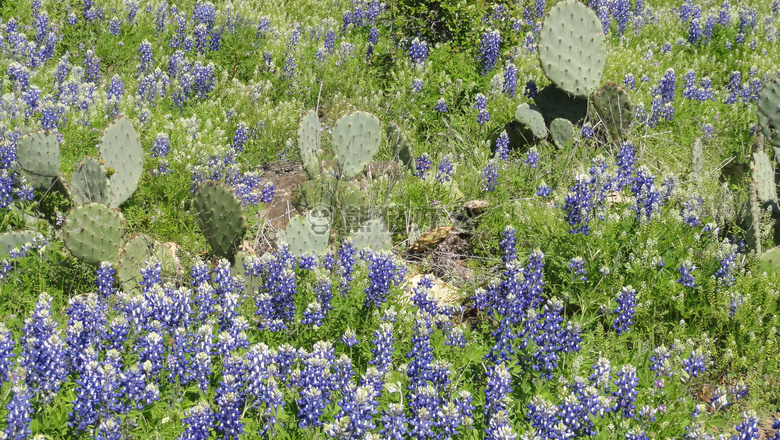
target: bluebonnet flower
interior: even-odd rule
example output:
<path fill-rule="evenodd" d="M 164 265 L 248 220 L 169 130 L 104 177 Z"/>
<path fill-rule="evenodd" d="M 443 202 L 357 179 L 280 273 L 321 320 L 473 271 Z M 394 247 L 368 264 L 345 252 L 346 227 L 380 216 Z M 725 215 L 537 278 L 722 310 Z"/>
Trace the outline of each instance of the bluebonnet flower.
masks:
<path fill-rule="evenodd" d="M 376 367 L 382 373 L 389 371 L 392 365 L 392 357 L 394 350 L 393 344 L 395 340 L 393 336 L 393 323 L 385 322 L 380 324 L 379 329 L 375 330 L 371 351 L 374 356 L 369 364 Z"/>
<path fill-rule="evenodd" d="M 151 73 L 153 65 L 153 55 L 152 46 L 148 40 L 144 40 L 144 41 L 140 43 L 139 50 L 139 64 L 137 68 L 139 75 Z"/>
<path fill-rule="evenodd" d="M 733 104 L 739 101 L 741 97 L 741 83 L 742 85 L 741 76 L 741 72 L 733 70 L 729 78 L 729 82 L 727 86 L 728 94 L 724 100 L 724 103 L 729 104 Z"/>
<path fill-rule="evenodd" d="M 441 113 L 443 113 L 447 112 L 447 106 L 445 101 L 443 97 L 438 100 L 436 105 L 435 105 L 434 109 Z"/>
<path fill-rule="evenodd" d="M 775 434 L 776 435 L 769 440 L 780 440 L 780 418 L 773 420 L 772 425 L 771 424 L 772 429 L 776 430 Z M 780 2 L 773 2 L 773 12 L 775 9 L 780 10 Z M 776 9 L 774 6 L 777 5 L 779 6 Z M 775 14 L 777 14 L 776 11 Z"/>
<path fill-rule="evenodd" d="M 432 163 L 429 157 L 428 153 L 422 153 L 415 161 L 415 167 L 417 171 L 414 176 L 418 177 L 423 180 L 425 180 L 425 173 L 432 167 Z"/>
<path fill-rule="evenodd" d="M 475 98 L 475 102 L 474 103 L 473 108 L 479 111 L 478 120 L 479 124 L 482 125 L 490 119 L 490 116 L 486 109 L 487 105 L 487 101 L 485 95 L 481 93 L 478 93 Z"/>
<path fill-rule="evenodd" d="M 243 122 L 239 122 L 234 133 L 232 147 L 235 151 L 239 152 L 243 152 L 245 144 L 248 138 L 248 126 Z"/>
<path fill-rule="evenodd" d="M 536 169 L 538 165 L 539 159 L 539 150 L 535 147 L 531 147 L 526 153 L 526 157 L 523 162 L 527 164 L 532 168 Z"/>
<path fill-rule="evenodd" d="M 380 431 L 381 435 L 390 440 L 402 440 L 406 438 L 405 434 L 408 432 L 407 424 L 407 418 L 404 412 L 404 407 L 402 404 L 394 403 L 390 403 L 387 409 L 383 410 L 381 420 L 383 427 Z"/>
<path fill-rule="evenodd" d="M 663 105 L 664 104 L 672 102 L 674 98 L 675 84 L 676 76 L 673 68 L 669 68 L 662 78 L 659 81 L 658 85 L 654 90 L 654 94 L 657 94 L 661 96 Z"/>
<path fill-rule="evenodd" d="M 535 435 L 541 438 L 571 438 L 571 436 L 565 436 L 561 437 L 557 431 L 556 426 L 560 422 L 556 416 L 558 407 L 545 399 L 538 396 L 534 396 L 529 404 L 526 405 L 529 410 L 525 418 L 530 420 Z"/>
<path fill-rule="evenodd" d="M 11 389 L 13 395 L 6 407 L 7 411 L 6 420 L 7 426 L 4 432 L 7 439 L 22 440 L 29 438 L 32 434 L 30 426 L 32 418 L 33 409 L 31 401 L 34 395 L 25 383 L 25 370 L 21 369 L 16 371 L 17 380 L 13 385 Z"/>
<path fill-rule="evenodd" d="M 638 394 L 636 387 L 639 382 L 636 372 L 636 368 L 631 365 L 624 365 L 616 375 L 617 379 L 613 382 L 617 388 L 612 394 L 616 401 L 613 410 L 621 410 L 624 418 L 635 418 L 635 400 Z"/>
<path fill-rule="evenodd" d="M 498 184 L 498 167 L 494 160 L 490 160 L 488 164 L 483 168 L 481 175 L 483 182 L 483 189 L 488 192 L 491 192 L 495 190 Z"/>
<path fill-rule="evenodd" d="M 407 367 L 407 375 L 410 381 L 407 387 L 410 391 L 414 390 L 419 387 L 425 386 L 432 378 L 433 348 L 430 340 L 432 329 L 431 330 L 430 314 L 423 312 L 419 312 L 415 322 L 415 331 L 412 337 L 412 351 L 406 354 L 410 361 Z"/>
<path fill-rule="evenodd" d="M 550 196 L 552 192 L 551 188 L 545 183 L 547 182 L 542 181 L 538 186 L 536 191 L 536 195 L 543 198 L 546 198 Z"/>
<path fill-rule="evenodd" d="M 352 347 L 358 344 L 358 340 L 354 330 L 348 327 L 341 339 L 343 343 L 349 347 Z"/>
<path fill-rule="evenodd" d="M 484 125 L 484 123 L 490 121 L 490 114 L 486 108 L 484 108 L 479 110 L 479 115 L 478 113 L 477 121 L 480 125 Z"/>
<path fill-rule="evenodd" d="M 538 89 L 536 84 L 534 80 L 528 80 L 525 85 L 524 94 L 527 98 L 532 99 L 536 99 L 536 98 L 538 94 Z"/>
<path fill-rule="evenodd" d="M 101 58 L 96 56 L 92 50 L 88 50 L 85 55 L 84 65 L 84 69 L 85 74 L 84 81 L 87 82 L 97 83 L 99 78 L 100 70 L 100 64 Z"/>
<path fill-rule="evenodd" d="M 482 34 L 478 50 L 479 50 L 479 58 L 482 68 L 482 76 L 492 71 L 500 55 L 500 50 L 501 38 L 498 30 L 493 30 Z"/>
<path fill-rule="evenodd" d="M 222 380 L 218 386 L 216 392 L 216 402 L 220 409 L 215 415 L 213 425 L 223 435 L 225 439 L 238 439 L 244 431 L 244 425 L 241 421 L 242 415 L 243 399 L 238 390 L 237 379 L 231 375 L 226 375 Z"/>
<path fill-rule="evenodd" d="M 634 208 L 637 214 L 635 220 L 640 222 L 643 217 L 648 221 L 652 218 L 653 214 L 660 213 L 660 208 L 663 204 L 663 196 L 657 189 L 655 185 L 655 178 L 644 165 L 637 169 L 631 188 L 631 190 L 636 200 L 636 204 Z"/>
<path fill-rule="evenodd" d="M 691 288 L 696 286 L 694 278 L 691 272 L 697 268 L 690 260 L 686 260 L 676 269 L 680 275 L 677 282 L 682 285 Z"/>
<path fill-rule="evenodd" d="M 409 57 L 412 63 L 416 66 L 421 67 L 425 63 L 427 56 L 428 52 L 428 48 L 426 43 L 418 38 L 415 38 L 411 43 L 408 52 Z"/>
<path fill-rule="evenodd" d="M 454 170 L 454 165 L 451 161 L 449 155 L 445 155 L 440 162 L 437 167 L 437 172 L 436 179 L 441 183 L 449 182 L 451 179 L 452 173 Z"/>
<path fill-rule="evenodd" d="M 97 287 L 97 292 L 101 299 L 106 299 L 117 291 L 114 286 L 115 269 L 114 271 L 111 263 L 107 262 L 102 262 L 96 272 L 96 279 L 95 283 Z"/>
<path fill-rule="evenodd" d="M 732 440 L 749 440 L 755 438 L 759 438 L 760 434 L 758 426 L 760 420 L 754 410 L 743 412 L 743 416 L 742 420 L 734 429 L 739 433 L 732 436 Z"/>
<path fill-rule="evenodd" d="M 11 371 L 11 358 L 14 357 L 13 352 L 16 344 L 13 338 L 13 334 L 8 330 L 4 323 L 0 323 L 0 385 L 4 384 L 9 379 L 9 375 Z"/>
<path fill-rule="evenodd" d="M 700 211 L 702 206 L 703 200 L 700 196 L 696 195 L 691 195 L 688 201 L 684 202 L 683 208 L 680 213 L 684 223 L 693 228 L 701 224 L 699 216 Z"/>
<path fill-rule="evenodd" d="M 351 383 L 342 394 L 342 398 L 338 405 L 342 408 L 335 416 L 335 422 L 332 424 L 325 424 L 324 431 L 330 438 L 363 438 L 368 431 L 373 430 L 376 426 L 373 420 L 373 416 L 376 412 L 378 404 L 374 390 L 371 386 L 361 386 L 357 387 Z"/>
<path fill-rule="evenodd" d="M 204 401 L 200 401 L 196 405 L 185 412 L 185 417 L 183 421 L 186 426 L 185 430 L 178 439 L 181 440 L 207 440 L 210 436 L 210 432 L 213 426 L 214 418 L 208 403 Z"/>
<path fill-rule="evenodd" d="M 32 316 L 26 319 L 22 328 L 20 364 L 27 372 L 25 381 L 36 393 L 40 393 L 44 400 L 47 401 L 58 392 L 61 385 L 67 374 L 65 343 L 57 329 L 57 322 L 52 319 L 51 308 L 52 297 L 45 293 L 41 293 Z"/>
<path fill-rule="evenodd" d="M 590 123 L 584 123 L 583 126 L 581 130 L 581 136 L 587 139 L 592 139 L 594 135 L 594 132 L 592 127 Z"/>
<path fill-rule="evenodd" d="M 517 260 L 516 247 L 517 239 L 515 235 L 515 230 L 513 226 L 507 225 L 502 232 L 502 239 L 499 243 L 499 246 L 503 253 L 502 258 L 502 263 L 507 264 Z"/>
<path fill-rule="evenodd" d="M 691 350 L 690 357 L 682 361 L 683 366 L 683 370 L 689 375 L 694 377 L 698 377 L 698 375 L 706 370 L 705 361 L 706 360 L 705 356 L 701 350 L 697 349 L 698 350 Z"/>
<path fill-rule="evenodd" d="M 743 296 L 739 293 L 733 291 L 730 295 L 729 310 L 729 318 L 732 318 L 736 313 L 739 307 L 744 301 Z"/>
<path fill-rule="evenodd" d="M 144 292 L 149 292 L 153 286 L 161 284 L 161 264 L 159 260 L 155 258 L 145 261 L 145 267 L 140 272 L 142 276 L 140 283 Z"/>
<path fill-rule="evenodd" d="M 585 263 L 583 258 L 578 256 L 571 259 L 568 266 L 567 272 L 573 275 L 573 281 L 579 280 L 582 281 L 587 281 L 587 271 L 585 268 Z"/>
<path fill-rule="evenodd" d="M 632 91 L 636 90 L 635 89 L 635 80 L 633 74 L 629 73 L 624 76 L 623 84 L 627 87 Z"/>
<path fill-rule="evenodd" d="M 508 159 L 509 155 L 509 139 L 508 135 L 504 129 L 496 139 L 494 152 L 495 156 L 500 160 L 504 160 Z"/>
<path fill-rule="evenodd" d="M 563 208 L 566 212 L 566 220 L 572 228 L 569 232 L 570 234 L 581 233 L 588 236 L 590 229 L 589 224 L 592 217 L 592 212 L 593 208 L 592 201 L 593 193 L 591 187 L 591 177 L 584 174 L 576 175 L 576 181 L 575 186 L 571 187 L 569 193 L 564 200 L 564 206 Z"/>
<path fill-rule="evenodd" d="M 512 63 L 507 63 L 504 72 L 503 93 L 511 97 L 514 97 L 516 92 L 517 74 L 517 70 L 516 66 Z"/>
<path fill-rule="evenodd" d="M 372 252 L 365 248 L 361 253 L 361 258 L 368 263 L 368 274 L 369 284 L 365 290 L 365 296 L 364 306 L 369 307 L 379 307 L 386 302 L 391 285 L 399 285 L 403 280 L 406 273 L 406 269 L 402 263 L 397 263 L 394 256 L 391 252 L 387 251 Z"/>
<path fill-rule="evenodd" d="M 339 280 L 340 278 L 339 290 L 344 298 L 349 293 L 353 276 L 355 261 L 355 257 L 357 253 L 353 243 L 351 239 L 345 239 L 342 242 L 337 252 L 339 264 Z"/>
<path fill-rule="evenodd" d="M 509 415 L 507 411 L 500 411 L 492 415 L 485 430 L 485 440 L 513 440 L 517 439 L 517 435 L 514 431 L 509 419 Z"/>
<path fill-rule="evenodd" d="M 711 139 L 714 135 L 715 130 L 714 126 L 710 123 L 707 123 L 702 126 L 702 137 L 705 139 Z"/>
<path fill-rule="evenodd" d="M 629 286 L 624 286 L 618 296 L 617 300 L 618 308 L 614 309 L 613 312 L 618 315 L 613 322 L 613 330 L 614 328 L 619 336 L 624 332 L 628 332 L 633 324 L 634 308 L 636 305 L 636 290 Z"/>
<path fill-rule="evenodd" d="M 738 401 L 748 396 L 749 392 L 748 388 L 744 381 L 741 379 L 731 388 L 731 392 L 734 397 L 735 401 Z"/>
<path fill-rule="evenodd" d="M 512 391 L 512 377 L 507 367 L 503 363 L 489 367 L 487 373 L 488 383 L 484 390 L 485 396 L 485 403 L 483 411 L 486 420 L 490 420 L 491 417 L 500 412 L 507 410 L 507 406 L 511 399 L 509 396 Z"/>
<path fill-rule="evenodd" d="M 423 88 L 423 81 L 418 78 L 413 80 L 411 87 L 411 92 L 412 94 L 416 94 L 421 92 Z"/>

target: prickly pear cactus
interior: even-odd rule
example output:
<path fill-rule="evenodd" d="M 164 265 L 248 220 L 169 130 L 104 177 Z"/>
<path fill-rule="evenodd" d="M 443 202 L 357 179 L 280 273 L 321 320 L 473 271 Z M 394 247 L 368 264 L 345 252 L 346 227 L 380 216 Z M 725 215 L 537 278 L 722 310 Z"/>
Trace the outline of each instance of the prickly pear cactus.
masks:
<path fill-rule="evenodd" d="M 327 248 L 330 235 L 330 218 L 323 216 L 315 210 L 309 212 L 305 215 L 292 218 L 284 230 L 280 231 L 277 237 L 277 242 L 284 242 L 288 244 L 290 252 L 296 256 L 300 256 L 307 251 L 309 251 L 319 254 Z"/>
<path fill-rule="evenodd" d="M 311 179 L 319 178 L 319 162 L 318 155 L 320 148 L 320 121 L 315 110 L 309 110 L 302 119 L 298 130 L 298 136 L 299 154 L 305 170 Z"/>
<path fill-rule="evenodd" d="M 773 205 L 773 210 L 777 205 L 777 192 L 774 178 L 774 174 L 769 157 L 763 150 L 755 150 L 750 163 L 752 181 L 755 185 L 757 200 L 761 205 L 769 203 Z"/>
<path fill-rule="evenodd" d="M 415 172 L 415 159 L 413 150 L 410 144 L 406 141 L 400 128 L 397 124 L 390 122 L 392 123 L 387 124 L 387 135 L 389 142 L 392 146 L 398 161 L 403 165 L 407 167 L 410 171 Z"/>
<path fill-rule="evenodd" d="M 104 160 L 106 168 L 111 176 L 109 177 L 111 192 L 109 203 L 109 207 L 118 207 L 128 199 L 136 190 L 143 172 L 143 164 L 144 154 L 139 137 L 132 123 L 125 117 L 119 116 L 104 130 L 101 142 L 98 146 L 100 157 Z"/>
<path fill-rule="evenodd" d="M 587 97 L 598 87 L 603 74 L 606 58 L 606 45 L 601 22 L 593 10 L 581 3 L 569 0 L 559 3 L 551 9 L 548 16 L 544 22 L 539 37 L 538 50 L 541 67 L 549 79 L 561 89 L 575 96 Z"/>
<path fill-rule="evenodd" d="M 78 163 L 72 176 L 70 185 L 71 195 L 75 204 L 80 205 L 88 203 L 95 203 L 108 204 L 110 193 L 110 187 L 109 180 L 106 174 L 106 170 L 96 158 L 86 157 Z"/>
<path fill-rule="evenodd" d="M 703 150 L 701 138 L 697 138 L 694 143 L 692 149 L 692 165 L 691 169 L 694 174 L 699 175 L 703 172 L 704 164 Z"/>
<path fill-rule="evenodd" d="M 551 135 L 553 142 L 558 148 L 563 149 L 567 148 L 572 142 L 574 133 L 572 123 L 566 119 L 559 118 L 552 121 L 550 128 Z"/>
<path fill-rule="evenodd" d="M 758 111 L 759 126 L 761 126 L 764 137 L 776 148 L 780 148 L 780 81 L 776 78 L 764 85 L 759 94 Z"/>
<path fill-rule="evenodd" d="M 238 250 L 246 231 L 246 220 L 239 202 L 235 197 L 232 190 L 214 181 L 205 181 L 200 187 L 194 197 L 193 206 L 200 228 L 212 250 L 217 256 L 231 260 Z"/>
<path fill-rule="evenodd" d="M 613 142 L 617 143 L 623 140 L 628 132 L 632 121 L 634 117 L 634 106 L 628 93 L 619 85 L 612 83 L 605 83 L 595 92 L 591 98 L 591 102 L 595 111 Z"/>
<path fill-rule="evenodd" d="M 60 163 L 60 152 L 59 143 L 55 132 L 45 131 L 39 131 L 26 134 L 18 140 L 16 153 L 17 155 L 17 161 L 23 173 L 27 180 L 34 188 L 43 189 L 48 189 L 52 184 L 52 180 L 58 176 Z"/>
<path fill-rule="evenodd" d="M 583 98 L 575 97 L 560 89 L 553 84 L 550 84 L 539 91 L 535 101 L 546 122 L 548 125 L 555 119 L 561 118 L 569 120 L 574 125 L 579 125 L 582 120 L 584 120 L 587 114 L 587 100 Z"/>
<path fill-rule="evenodd" d="M 11 250 L 32 242 L 34 238 L 41 235 L 38 231 L 24 230 L 20 231 L 13 231 L 0 234 L 0 258 L 4 258 L 9 254 Z"/>
<path fill-rule="evenodd" d="M 176 266 L 175 257 L 170 250 L 164 246 L 161 246 L 151 238 L 144 234 L 135 234 L 129 238 L 121 249 L 119 253 L 117 269 L 117 278 L 125 291 L 139 290 L 141 277 L 140 271 L 146 267 L 146 261 L 155 258 L 161 262 L 161 268 L 164 273 L 171 274 L 176 272 Z"/>
<path fill-rule="evenodd" d="M 379 219 L 374 219 L 363 223 L 358 231 L 353 237 L 354 246 L 356 250 L 361 250 L 367 247 L 374 251 L 378 251 L 384 249 L 389 249 L 392 245 L 392 238 L 383 220 Z"/>
<path fill-rule="evenodd" d="M 761 225 L 760 221 L 762 217 L 762 207 L 758 200 L 755 182 L 751 179 L 749 183 L 749 225 L 746 238 L 749 246 L 758 254 L 762 254 L 761 237 Z"/>
<path fill-rule="evenodd" d="M 367 112 L 355 111 L 341 117 L 335 124 L 332 131 L 332 147 L 337 156 L 342 179 L 351 181 L 368 163 L 372 161 L 379 149 L 381 138 L 381 124 L 378 118 Z"/>
<path fill-rule="evenodd" d="M 533 105 L 529 105 L 528 103 L 521 103 L 516 109 L 514 115 L 516 120 L 529 129 L 535 138 L 540 139 L 545 139 L 547 136 L 547 130 L 545 125 L 544 118 L 537 107 Z"/>
<path fill-rule="evenodd" d="M 66 218 L 62 229 L 65 245 L 75 257 L 88 264 L 97 265 L 104 261 L 117 263 L 125 225 L 125 220 L 121 213 L 111 209 L 104 205 L 96 203 L 90 203 L 72 209 Z"/>

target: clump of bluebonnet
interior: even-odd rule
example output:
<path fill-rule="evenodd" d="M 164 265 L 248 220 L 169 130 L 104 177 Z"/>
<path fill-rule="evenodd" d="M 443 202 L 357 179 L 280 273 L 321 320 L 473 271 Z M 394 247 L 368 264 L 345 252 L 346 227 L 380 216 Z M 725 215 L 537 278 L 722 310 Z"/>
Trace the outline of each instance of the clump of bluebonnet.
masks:
<path fill-rule="evenodd" d="M 399 285 L 403 280 L 406 274 L 406 268 L 403 263 L 397 262 L 393 254 L 387 251 L 372 252 L 368 249 L 364 249 L 361 253 L 361 258 L 368 263 L 368 274 L 369 284 L 365 291 L 365 298 L 364 305 L 367 307 L 378 307 L 387 301 L 391 285 Z"/>
<path fill-rule="evenodd" d="M 517 69 L 515 65 L 511 62 L 506 65 L 504 72 L 503 93 L 510 97 L 514 97 L 516 92 L 517 76 Z"/>
<path fill-rule="evenodd" d="M 427 44 L 423 41 L 416 37 L 411 43 L 408 52 L 409 57 L 411 61 L 415 66 L 420 67 L 424 64 L 427 58 L 428 50 Z"/>
<path fill-rule="evenodd" d="M 587 271 L 585 268 L 585 263 L 583 258 L 578 256 L 571 259 L 568 265 L 567 272 L 573 275 L 573 281 L 579 280 L 582 281 L 587 281 Z"/>
<path fill-rule="evenodd" d="M 436 105 L 435 105 L 434 109 L 441 113 L 443 113 L 447 112 L 447 106 L 444 98 L 443 97 L 438 100 Z"/>
<path fill-rule="evenodd" d="M 699 374 L 704 372 L 706 368 L 705 364 L 706 358 L 705 354 L 703 353 L 701 349 L 691 350 L 690 357 L 682 361 L 683 367 L 684 372 L 693 377 L 698 377 Z M 681 377 L 681 381 L 685 379 L 684 377 Z"/>
<path fill-rule="evenodd" d="M 483 187 L 485 191 L 490 192 L 494 191 L 496 189 L 498 182 L 498 167 L 494 160 L 490 160 L 488 164 L 483 168 L 481 175 L 483 182 Z"/>
<path fill-rule="evenodd" d="M 490 120 L 490 115 L 487 110 L 487 101 L 485 95 L 481 93 L 477 93 L 473 107 L 473 108 L 479 111 L 477 120 L 480 125 L 482 125 Z"/>
<path fill-rule="evenodd" d="M 629 286 L 624 286 L 619 293 L 617 300 L 618 306 L 613 312 L 618 315 L 613 322 L 613 327 L 618 335 L 628 332 L 633 324 L 634 308 L 636 305 L 636 290 Z"/>
<path fill-rule="evenodd" d="M 411 92 L 412 94 L 416 94 L 421 92 L 423 88 L 423 82 L 421 79 L 417 78 L 413 80 L 411 87 Z"/>
<path fill-rule="evenodd" d="M 495 156 L 500 160 L 504 160 L 508 159 L 509 155 L 509 137 L 505 129 L 498 137 L 495 142 L 495 148 L 494 152 Z"/>
<path fill-rule="evenodd" d="M 482 76 L 492 71 L 500 55 L 500 50 L 501 38 L 498 30 L 488 31 L 482 34 L 479 49 L 479 57 L 482 68 Z"/>
<path fill-rule="evenodd" d="M 697 195 L 691 195 L 687 201 L 685 202 L 681 211 L 681 216 L 684 223 L 693 228 L 701 224 L 700 213 L 703 202 L 703 198 Z"/>
<path fill-rule="evenodd" d="M 442 159 L 438 165 L 436 179 L 441 183 L 449 182 L 455 167 L 450 158 L 449 155 L 445 155 Z"/>
<path fill-rule="evenodd" d="M 524 160 L 524 163 L 528 164 L 529 167 L 536 169 L 538 165 L 539 161 L 539 152 L 536 147 L 532 147 L 526 152 L 526 156 Z"/>
<path fill-rule="evenodd" d="M 415 161 L 415 167 L 417 172 L 412 175 L 421 178 L 419 179 L 425 180 L 425 174 L 432 168 L 432 163 L 428 154 L 429 153 L 422 153 Z"/>
<path fill-rule="evenodd" d="M 690 260 L 686 260 L 676 269 L 680 275 L 677 282 L 682 285 L 691 288 L 696 286 L 694 276 L 690 273 L 697 268 Z"/>
<path fill-rule="evenodd" d="M 552 192 L 551 188 L 548 186 L 546 182 L 542 181 L 538 186 L 536 191 L 536 195 L 543 198 L 546 198 L 550 196 Z"/>

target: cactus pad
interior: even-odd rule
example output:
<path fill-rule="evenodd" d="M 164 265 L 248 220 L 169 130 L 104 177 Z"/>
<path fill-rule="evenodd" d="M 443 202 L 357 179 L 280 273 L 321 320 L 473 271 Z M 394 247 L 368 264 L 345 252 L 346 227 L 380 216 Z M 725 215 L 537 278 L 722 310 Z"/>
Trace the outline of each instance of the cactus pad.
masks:
<path fill-rule="evenodd" d="M 110 185 L 106 174 L 106 170 L 97 159 L 86 157 L 77 164 L 74 172 L 71 178 L 71 183 L 70 187 L 73 200 L 77 205 L 82 205 L 88 203 L 95 203 L 108 204 L 110 193 Z"/>
<path fill-rule="evenodd" d="M 304 116 L 300 124 L 298 131 L 298 135 L 299 155 L 305 170 L 311 179 L 319 177 L 319 162 L 318 155 L 320 148 L 320 120 L 314 110 L 309 110 Z"/>
<path fill-rule="evenodd" d="M 122 214 L 101 204 L 91 203 L 77 207 L 70 211 L 63 225 L 64 244 L 75 257 L 88 264 L 97 265 L 104 261 L 117 263 L 125 225 L 125 221 Z"/>
<path fill-rule="evenodd" d="M 572 142 L 574 133 L 572 123 L 566 119 L 559 118 L 552 121 L 550 125 L 550 130 L 553 142 L 558 148 L 563 149 L 567 148 Z"/>
<path fill-rule="evenodd" d="M 379 149 L 382 134 L 380 121 L 372 114 L 360 111 L 355 111 L 345 115 L 336 122 L 332 130 L 332 148 L 337 156 L 342 179 L 351 180 L 369 163 L 373 160 Z"/>
<path fill-rule="evenodd" d="M 619 142 L 623 140 L 628 132 L 632 121 L 634 117 L 634 107 L 629 95 L 623 88 L 616 84 L 612 83 L 608 83 L 601 86 L 594 94 L 590 100 L 596 113 L 613 142 Z"/>
<path fill-rule="evenodd" d="M 109 177 L 111 191 L 109 207 L 118 207 L 128 199 L 136 190 L 143 172 L 143 164 L 144 154 L 139 137 L 132 123 L 125 117 L 119 116 L 104 130 L 101 141 L 98 146 L 100 157 L 104 160 L 106 169 L 113 169 L 113 174 Z"/>
<path fill-rule="evenodd" d="M 692 166 L 691 169 L 694 174 L 699 175 L 703 172 L 704 164 L 703 150 L 701 138 L 697 138 L 694 143 L 692 149 L 692 158 L 691 162 Z"/>
<path fill-rule="evenodd" d="M 776 209 L 777 203 L 777 194 L 774 177 L 774 174 L 769 157 L 763 150 L 758 150 L 753 153 L 750 165 L 752 179 L 755 185 L 756 195 L 758 202 L 763 205 L 768 203 L 772 204 Z"/>
<path fill-rule="evenodd" d="M 353 237 L 354 246 L 356 250 L 361 250 L 367 247 L 374 251 L 378 251 L 384 249 L 389 249 L 392 245 L 392 238 L 383 220 L 379 219 L 374 219 L 363 223 L 358 231 Z"/>
<path fill-rule="evenodd" d="M 758 114 L 759 124 L 766 139 L 776 148 L 780 148 L 780 81 L 776 78 L 767 83 L 761 90 L 759 94 L 758 107 Z"/>
<path fill-rule="evenodd" d="M 175 257 L 169 248 L 160 245 L 145 234 L 135 234 L 129 238 L 120 251 L 117 268 L 117 277 L 121 284 L 123 289 L 127 291 L 140 289 L 140 285 L 141 275 L 140 271 L 146 267 L 146 261 L 155 258 L 161 262 L 161 269 L 163 273 L 171 274 L 176 272 L 176 264 Z"/>
<path fill-rule="evenodd" d="M 194 196 L 193 207 L 201 230 L 214 253 L 218 256 L 223 258 L 232 259 L 237 251 L 246 231 L 246 220 L 239 202 L 235 197 L 232 190 L 214 181 L 205 181 L 200 187 Z"/>
<path fill-rule="evenodd" d="M 322 215 L 316 210 L 308 212 L 306 215 L 292 218 L 284 230 L 280 231 L 277 237 L 277 242 L 285 242 L 289 245 L 289 249 L 292 254 L 296 256 L 301 256 L 304 252 L 309 251 L 319 254 L 327 248 L 330 236 L 330 218 Z"/>
<path fill-rule="evenodd" d="M 4 258 L 9 254 L 11 250 L 15 249 L 28 243 L 32 243 L 33 239 L 41 234 L 36 231 L 26 230 L 19 231 L 13 231 L 0 234 L 0 258 Z"/>
<path fill-rule="evenodd" d="M 578 125 L 587 116 L 587 100 L 585 99 L 571 96 L 566 92 L 558 88 L 551 84 L 540 90 L 535 101 L 548 126 L 554 119 L 561 118 L 567 119 L 574 125 Z"/>
<path fill-rule="evenodd" d="M 539 111 L 538 107 L 525 103 L 521 103 L 516 109 L 514 115 L 516 120 L 529 129 L 536 139 L 545 139 L 547 136 L 547 131 L 543 116 Z"/>
<path fill-rule="evenodd" d="M 603 73 L 607 54 L 604 34 L 601 22 L 595 13 L 584 4 L 574 1 L 563 1 L 552 8 L 542 27 L 539 37 L 538 50 L 541 67 L 548 78 L 561 89 L 575 96 L 587 97 L 599 86 Z"/>
<path fill-rule="evenodd" d="M 51 186 L 53 178 L 57 176 L 59 172 L 60 160 L 60 151 L 58 139 L 54 132 L 44 131 L 39 131 L 26 134 L 18 140 L 16 152 L 18 164 L 27 180 L 33 187 L 41 189 L 47 189 Z"/>

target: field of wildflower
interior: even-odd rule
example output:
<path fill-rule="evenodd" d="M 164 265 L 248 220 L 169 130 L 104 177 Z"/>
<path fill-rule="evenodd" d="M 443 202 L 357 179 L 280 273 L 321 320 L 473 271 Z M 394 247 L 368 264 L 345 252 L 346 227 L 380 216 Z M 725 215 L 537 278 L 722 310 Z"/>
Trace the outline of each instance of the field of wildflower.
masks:
<path fill-rule="evenodd" d="M 482 0 L 309 0 L 258 2 L 147 0 L 0 0 L 0 439 L 485 439 L 780 439 L 780 225 L 774 160 L 780 160 L 780 0 Z"/>

